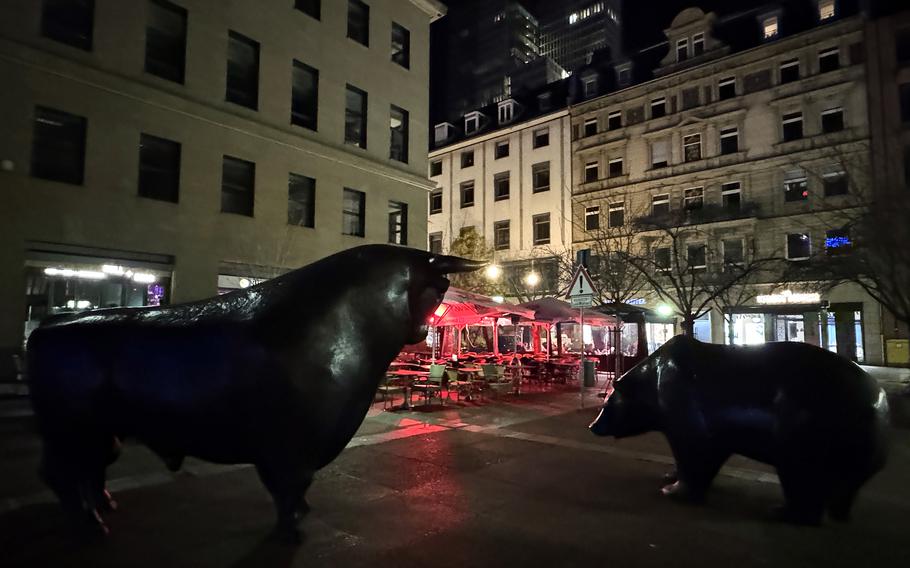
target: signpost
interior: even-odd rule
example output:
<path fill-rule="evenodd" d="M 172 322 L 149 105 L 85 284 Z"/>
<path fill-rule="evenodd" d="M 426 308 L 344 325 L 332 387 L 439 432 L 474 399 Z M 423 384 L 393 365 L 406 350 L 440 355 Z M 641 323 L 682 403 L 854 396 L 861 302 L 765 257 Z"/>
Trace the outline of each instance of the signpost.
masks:
<path fill-rule="evenodd" d="M 584 266 L 580 265 L 575 273 L 567 296 L 571 303 L 571 307 L 579 309 L 579 320 L 581 339 L 581 347 L 579 371 L 579 382 L 580 402 L 581 408 L 584 408 L 584 372 L 585 368 L 584 333 L 584 309 L 592 307 L 595 293 L 595 289 L 592 281 Z"/>

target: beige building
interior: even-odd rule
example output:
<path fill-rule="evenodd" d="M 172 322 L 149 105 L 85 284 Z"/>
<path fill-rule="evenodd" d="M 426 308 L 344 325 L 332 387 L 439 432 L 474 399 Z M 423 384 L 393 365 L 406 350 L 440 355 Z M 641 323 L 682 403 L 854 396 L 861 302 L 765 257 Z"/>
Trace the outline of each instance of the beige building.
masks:
<path fill-rule="evenodd" d="M 468 133 L 455 140 L 451 139 L 456 126 L 447 123 L 437 126 L 439 148 L 429 153 L 429 174 L 436 187 L 431 193 L 428 220 L 429 246 L 431 250 L 446 250 L 465 228 L 473 228 L 492 249 L 495 263 L 503 268 L 503 292 L 507 297 L 533 290 L 537 293 L 555 292 L 558 285 L 558 267 L 553 254 L 571 247 L 571 146 L 568 110 L 548 110 L 556 94 L 546 90 L 537 95 L 518 100 L 508 99 L 481 111 L 468 113 L 459 128 Z M 550 88 L 559 89 L 559 83 Z"/>
<path fill-rule="evenodd" d="M 793 264 L 849 246 L 849 237 L 838 224 L 839 214 L 855 205 L 856 190 L 868 176 L 869 133 L 862 16 L 838 13 L 839 2 L 821 0 L 809 3 L 816 17 L 808 24 L 783 11 L 745 13 L 722 21 L 693 7 L 681 12 L 666 31 L 665 56 L 657 63 L 651 79 L 571 106 L 575 225 L 583 225 L 597 213 L 601 225 L 631 226 L 634 218 L 682 211 L 695 237 L 688 245 L 689 261 L 701 257 L 700 270 L 722 270 L 726 262 L 742 262 L 742 255 L 781 256 Z M 755 296 L 724 314 L 715 309 L 694 325 L 697 338 L 723 344 L 732 330 L 735 344 L 780 340 L 807 341 L 871 364 L 882 363 L 881 307 L 856 286 L 844 285 L 828 290 L 821 281 L 796 282 L 786 295 L 776 284 L 779 279 L 767 278 L 767 284 L 758 284 Z M 582 230 L 573 234 L 574 248 L 588 248 L 593 234 Z M 616 70 L 606 70 L 592 85 L 607 84 Z M 653 296 L 647 298 L 650 308 L 660 302 Z"/>
<path fill-rule="evenodd" d="M 224 2 L 197 0 L 64 1 L 8 0 L 0 26 L 0 107 L 0 186 L 4 194 L 0 218 L 0 376 L 6 376 L 27 332 L 49 314 L 99 307 L 191 301 L 307 263 L 344 248 L 367 243 L 391 242 L 422 248 L 426 245 L 427 167 L 429 24 L 446 10 L 437 0 L 271 0 Z"/>

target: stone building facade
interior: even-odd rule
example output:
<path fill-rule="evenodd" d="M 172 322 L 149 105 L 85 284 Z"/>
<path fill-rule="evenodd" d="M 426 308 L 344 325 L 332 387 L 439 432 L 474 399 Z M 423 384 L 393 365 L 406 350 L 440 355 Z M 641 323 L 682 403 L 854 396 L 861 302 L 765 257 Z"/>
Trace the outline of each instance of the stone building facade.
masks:
<path fill-rule="evenodd" d="M 742 15 L 738 33 L 756 33 L 755 41 L 747 46 L 731 46 L 714 15 L 692 7 L 680 13 L 667 31 L 667 51 L 650 80 L 571 106 L 574 226 L 581 226 L 596 213 L 607 227 L 613 220 L 631 227 L 634 218 L 681 210 L 699 232 L 707 270 L 722 270 L 727 254 L 777 255 L 795 264 L 811 255 L 831 253 L 849 240 L 838 224 L 839 214 L 857 205 L 857 189 L 869 183 L 869 129 L 863 18 L 837 12 L 839 2 L 813 1 L 816 21 L 794 34 L 786 13 L 778 11 Z M 781 290 L 779 278 L 768 277 L 753 299 L 722 314 L 716 308 L 694 327 L 698 338 L 719 343 L 728 342 L 732 325 L 735 344 L 792 339 L 817 344 L 870 364 L 882 363 L 881 307 L 857 286 L 841 285 L 829 290 L 819 281 L 794 282 L 787 291 Z M 590 247 L 592 235 L 583 230 L 573 233 L 573 246 L 578 249 Z M 661 300 L 651 295 L 647 304 L 654 308 Z"/>
<path fill-rule="evenodd" d="M 217 3 L 200 0 L 56 1 L 10 0 L 0 25 L 0 108 L 0 188 L 5 202 L 0 210 L 0 377 L 11 373 L 11 353 L 20 352 L 27 332 L 49 314 L 99 307 L 180 302 L 204 298 L 307 263 L 341 249 L 367 243 L 391 242 L 423 248 L 426 242 L 428 94 L 430 22 L 445 12 L 436 0 L 260 1 Z"/>

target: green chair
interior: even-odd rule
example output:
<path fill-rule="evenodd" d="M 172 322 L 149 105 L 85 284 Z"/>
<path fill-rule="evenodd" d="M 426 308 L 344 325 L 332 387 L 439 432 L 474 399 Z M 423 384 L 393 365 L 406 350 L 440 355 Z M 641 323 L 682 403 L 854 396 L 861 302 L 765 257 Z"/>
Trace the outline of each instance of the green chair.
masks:
<path fill-rule="evenodd" d="M 472 382 L 468 380 L 460 380 L 458 371 L 455 369 L 446 369 L 447 378 L 446 389 L 447 393 L 455 392 L 457 396 L 457 400 L 460 401 L 462 397 L 463 393 L 467 393 L 468 398 L 470 398 L 472 391 Z"/>
<path fill-rule="evenodd" d="M 506 380 L 504 376 L 505 372 L 505 366 L 501 365 L 482 365 L 484 379 L 487 387 L 496 395 L 511 391 L 513 387 L 512 381 Z"/>
<path fill-rule="evenodd" d="M 430 373 L 428 377 L 425 381 L 415 382 L 410 389 L 413 391 L 422 392 L 424 395 L 424 403 L 428 404 L 434 394 L 440 400 L 441 404 L 446 404 L 442 396 L 443 384 L 446 378 L 445 371 L 446 369 L 444 365 L 431 364 L 430 367 Z"/>

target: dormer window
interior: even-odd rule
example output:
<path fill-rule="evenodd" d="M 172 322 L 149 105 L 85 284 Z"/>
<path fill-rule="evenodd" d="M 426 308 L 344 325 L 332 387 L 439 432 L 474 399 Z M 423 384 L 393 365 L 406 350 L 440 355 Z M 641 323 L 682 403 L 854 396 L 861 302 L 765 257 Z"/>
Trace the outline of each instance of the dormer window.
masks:
<path fill-rule="evenodd" d="M 677 62 L 682 62 L 688 59 L 688 38 L 684 38 L 677 41 Z"/>
<path fill-rule="evenodd" d="M 583 97 L 588 98 L 597 95 L 597 76 L 590 76 L 583 79 Z"/>
<path fill-rule="evenodd" d="M 514 119 L 516 103 L 513 99 L 508 99 L 498 104 L 498 122 L 500 125 L 509 123 Z"/>
<path fill-rule="evenodd" d="M 776 38 L 779 32 L 778 25 L 778 18 L 776 15 L 764 18 L 762 21 L 763 38 L 766 40 Z"/>
<path fill-rule="evenodd" d="M 616 67 L 617 79 L 618 85 L 623 86 L 628 86 L 631 82 L 631 63 L 626 63 Z"/>
<path fill-rule="evenodd" d="M 704 33 L 698 33 L 692 36 L 692 45 L 693 57 L 697 57 L 704 53 Z"/>
<path fill-rule="evenodd" d="M 480 113 L 475 111 L 465 115 L 464 118 L 464 131 L 467 136 L 474 133 L 479 129 L 480 125 Z"/>
<path fill-rule="evenodd" d="M 818 0 L 818 16 L 820 21 L 824 21 L 834 17 L 836 14 L 836 7 L 835 0 Z"/>
<path fill-rule="evenodd" d="M 453 124 L 446 122 L 439 124 L 435 126 L 434 133 L 434 140 L 436 144 L 442 143 L 448 140 L 453 134 L 455 128 Z"/>

